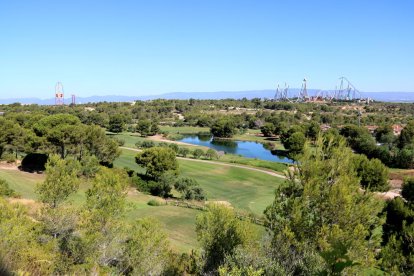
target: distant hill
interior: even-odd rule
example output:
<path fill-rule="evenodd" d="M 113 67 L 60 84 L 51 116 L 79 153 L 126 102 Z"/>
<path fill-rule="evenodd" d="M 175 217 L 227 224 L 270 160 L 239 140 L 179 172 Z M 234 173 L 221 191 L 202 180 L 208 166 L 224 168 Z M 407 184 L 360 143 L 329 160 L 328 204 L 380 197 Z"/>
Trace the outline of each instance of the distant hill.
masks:
<path fill-rule="evenodd" d="M 157 95 L 135 96 L 124 96 L 110 95 L 102 96 L 80 97 L 76 99 L 77 103 L 102 102 L 106 101 L 109 102 L 131 102 L 137 100 L 149 100 L 162 98 L 165 99 L 188 99 L 192 98 L 197 99 L 222 99 L 231 98 L 238 99 L 245 98 L 250 99 L 258 97 L 259 98 L 268 98 L 270 99 L 274 97 L 275 91 L 268 89 L 263 90 L 235 91 L 203 92 L 175 92 Z M 378 101 L 395 102 L 414 102 L 414 92 L 363 92 L 363 97 L 368 97 Z M 54 104 L 54 98 L 47 99 L 31 98 L 9 98 L 7 99 L 0 99 L 0 104 L 9 104 L 18 102 L 24 104 L 30 104 L 49 105 Z M 289 92 L 292 95 L 297 95 L 300 89 L 290 89 Z M 314 95 L 320 90 L 313 89 L 308 90 L 309 95 Z M 65 99 L 65 103 L 70 103 L 72 99 Z"/>

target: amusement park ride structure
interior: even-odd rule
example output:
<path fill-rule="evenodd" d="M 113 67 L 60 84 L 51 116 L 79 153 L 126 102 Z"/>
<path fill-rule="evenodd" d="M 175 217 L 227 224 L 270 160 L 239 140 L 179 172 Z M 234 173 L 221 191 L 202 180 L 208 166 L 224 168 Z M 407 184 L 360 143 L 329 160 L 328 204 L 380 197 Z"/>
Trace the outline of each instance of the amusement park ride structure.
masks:
<path fill-rule="evenodd" d="M 55 105 L 64 105 L 64 91 L 63 86 L 61 82 L 57 82 L 55 86 Z M 73 93 L 71 96 L 71 104 L 74 105 L 76 104 L 76 97 Z"/>
<path fill-rule="evenodd" d="M 339 80 L 339 90 L 337 84 L 335 90 L 319 90 L 315 95 L 311 96 L 308 93 L 307 84 L 307 80 L 303 78 L 302 86 L 298 94 L 295 95 L 289 94 L 289 87 L 285 82 L 285 88 L 282 90 L 278 84 L 274 98 L 274 101 L 289 102 L 323 102 L 330 101 L 328 102 L 337 101 L 369 101 L 369 99 L 364 99 L 361 92 L 345 77 L 341 77 L 337 80 Z"/>

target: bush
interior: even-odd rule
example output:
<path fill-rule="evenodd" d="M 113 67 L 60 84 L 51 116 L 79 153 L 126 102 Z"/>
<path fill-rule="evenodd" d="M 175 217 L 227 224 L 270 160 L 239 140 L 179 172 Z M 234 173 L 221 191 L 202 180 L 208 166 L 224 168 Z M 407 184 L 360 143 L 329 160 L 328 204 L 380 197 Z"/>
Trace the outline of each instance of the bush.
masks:
<path fill-rule="evenodd" d="M 142 142 L 141 145 L 142 148 L 151 148 L 155 146 L 155 143 L 152 141 L 148 141 L 146 140 Z"/>
<path fill-rule="evenodd" d="M 81 174 L 86 177 L 94 177 L 97 172 L 99 171 L 100 167 L 99 161 L 96 156 L 92 155 L 94 156 L 84 156 L 81 161 Z"/>
<path fill-rule="evenodd" d="M 119 138 L 115 138 L 113 139 L 117 142 L 118 146 L 124 146 L 125 144 L 125 140 Z"/>
<path fill-rule="evenodd" d="M 0 179 L 0 196 L 11 197 L 17 197 L 19 196 L 14 190 L 10 188 L 8 182 L 3 179 Z"/>
<path fill-rule="evenodd" d="M 176 154 L 179 152 L 179 148 L 177 144 L 173 143 L 170 143 L 168 146 L 169 148 L 173 150 Z"/>
<path fill-rule="evenodd" d="M 202 156 L 204 155 L 204 151 L 201 149 L 195 149 L 193 152 L 193 154 L 194 158 L 198 159 Z"/>
<path fill-rule="evenodd" d="M 135 143 L 135 146 L 138 148 L 151 148 L 155 146 L 155 143 L 153 141 L 143 140 L 145 141 Z"/>
<path fill-rule="evenodd" d="M 178 153 L 180 155 L 184 157 L 186 157 L 190 152 L 191 151 L 187 148 L 181 147 L 183 148 L 179 148 Z"/>
<path fill-rule="evenodd" d="M 180 134 L 170 134 L 166 137 L 170 140 L 171 140 L 175 141 L 180 140 L 184 138 L 184 136 Z"/>
<path fill-rule="evenodd" d="M 150 188 L 147 181 L 138 176 L 134 176 L 132 179 L 132 182 L 139 191 L 144 193 L 148 193 L 150 192 Z"/>
<path fill-rule="evenodd" d="M 207 198 L 202 188 L 198 186 L 198 184 L 196 180 L 192 178 L 184 177 L 183 177 L 176 179 L 174 185 L 175 189 L 181 193 L 181 197 L 182 199 L 193 200 L 206 200 Z"/>
<path fill-rule="evenodd" d="M 8 163 L 12 163 L 16 162 L 16 158 L 15 154 L 11 153 L 6 153 L 2 155 L 2 159 L 4 160 Z"/>
<path fill-rule="evenodd" d="M 211 160 L 214 159 L 218 159 L 218 156 L 217 151 L 216 151 L 213 149 L 208 149 L 205 155 L 206 155 L 207 158 Z"/>
<path fill-rule="evenodd" d="M 166 205 L 165 202 L 162 201 L 157 199 L 152 199 L 150 200 L 146 203 L 150 206 L 161 206 Z"/>
<path fill-rule="evenodd" d="M 403 198 L 407 200 L 407 202 L 411 204 L 412 203 L 414 202 L 414 178 L 407 178 L 409 179 L 405 179 L 402 190 L 402 194 Z"/>
<path fill-rule="evenodd" d="M 124 167 L 125 172 L 126 172 L 129 177 L 133 177 L 133 176 L 135 172 L 135 171 L 127 167 Z"/>

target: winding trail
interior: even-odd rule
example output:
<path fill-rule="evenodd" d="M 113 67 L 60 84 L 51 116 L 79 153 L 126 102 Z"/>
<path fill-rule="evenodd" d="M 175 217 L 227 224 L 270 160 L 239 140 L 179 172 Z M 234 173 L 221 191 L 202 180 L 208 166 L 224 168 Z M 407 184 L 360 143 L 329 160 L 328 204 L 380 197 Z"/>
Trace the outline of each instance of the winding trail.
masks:
<path fill-rule="evenodd" d="M 255 171 L 263 173 L 280 178 L 285 179 L 287 178 L 283 175 L 269 170 L 261 169 L 253 167 L 242 165 L 227 163 L 215 161 L 205 160 L 196 159 L 180 157 L 177 157 L 177 159 L 182 160 L 205 163 L 217 165 L 222 166 L 234 167 L 248 170 Z M 122 149 L 138 152 L 140 152 L 143 150 L 127 147 L 119 147 Z"/>

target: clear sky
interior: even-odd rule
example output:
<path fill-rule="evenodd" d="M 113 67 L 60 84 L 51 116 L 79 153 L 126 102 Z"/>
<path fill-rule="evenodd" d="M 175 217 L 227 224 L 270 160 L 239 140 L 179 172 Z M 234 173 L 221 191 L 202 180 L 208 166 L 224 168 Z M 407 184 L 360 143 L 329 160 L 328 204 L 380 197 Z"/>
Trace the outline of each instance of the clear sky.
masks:
<path fill-rule="evenodd" d="M 414 0 L 339 0 L 313 1 L 207 0 L 141 0 L 106 0 L 35 1 L 0 0 L 0 98 L 29 97 L 49 98 L 53 96 L 55 82 L 62 81 L 66 94 L 74 93 L 80 96 L 103 95 L 144 95 L 180 91 L 221 91 L 269 89 L 286 82 L 292 87 L 300 87 L 302 78 L 307 77 L 309 88 L 334 89 L 338 77 L 345 76 L 361 91 L 414 91 Z"/>

